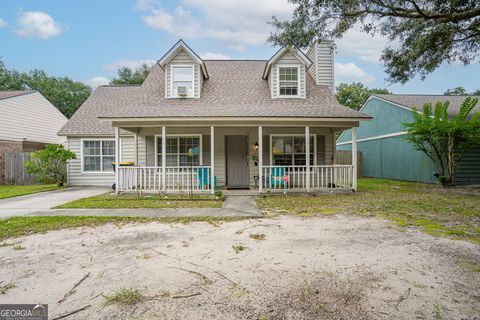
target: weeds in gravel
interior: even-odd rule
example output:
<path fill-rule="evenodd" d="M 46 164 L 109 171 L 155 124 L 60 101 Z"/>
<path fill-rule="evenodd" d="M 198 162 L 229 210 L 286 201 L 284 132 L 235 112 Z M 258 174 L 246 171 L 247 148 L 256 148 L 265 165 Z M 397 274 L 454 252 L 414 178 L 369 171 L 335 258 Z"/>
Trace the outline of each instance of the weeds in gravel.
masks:
<path fill-rule="evenodd" d="M 19 243 L 18 243 L 16 244 L 15 244 L 12 246 L 13 250 L 23 250 L 26 248 L 24 247 Z"/>
<path fill-rule="evenodd" d="M 436 320 L 442 320 L 443 318 L 441 311 L 441 305 L 437 303 L 434 303 L 433 306 L 433 315 Z"/>
<path fill-rule="evenodd" d="M 8 290 L 15 287 L 16 285 L 15 283 L 10 281 L 10 282 L 5 283 L 5 284 L 0 286 L 0 294 L 2 295 L 6 294 Z"/>
<path fill-rule="evenodd" d="M 102 295 L 105 300 L 104 305 L 104 306 L 116 303 L 120 304 L 129 305 L 133 305 L 141 301 L 142 301 L 143 297 L 137 289 L 127 288 L 122 288 L 115 291 L 110 295 Z"/>
<path fill-rule="evenodd" d="M 265 234 L 261 233 L 256 233 L 255 234 L 251 234 L 248 236 L 252 239 L 257 240 L 265 240 L 266 237 Z"/>
<path fill-rule="evenodd" d="M 265 215 L 292 214 L 302 217 L 337 214 L 349 214 L 382 218 L 390 220 L 402 227 L 414 228 L 428 234 L 456 239 L 460 239 L 480 244 L 480 189 L 451 188 L 446 190 L 438 186 L 408 182 L 382 179 L 363 178 L 358 181 L 358 192 L 351 194 L 326 194 L 314 196 L 296 195 L 269 195 L 257 197 L 255 202 Z"/>
<path fill-rule="evenodd" d="M 480 265 L 474 263 L 466 262 L 461 262 L 460 265 L 466 269 L 473 272 L 480 272 Z"/>
<path fill-rule="evenodd" d="M 279 289 L 268 302 L 269 309 L 265 310 L 260 310 L 259 315 L 266 317 L 265 319 L 284 319 L 287 313 L 291 319 L 369 319 L 367 308 L 365 306 L 365 290 L 377 284 L 377 280 L 373 275 L 368 273 L 355 275 L 355 277 L 340 277 L 334 273 L 324 272 L 313 275 L 311 279 L 305 282 L 300 287 L 298 282 L 290 286 L 286 286 L 282 289 Z"/>
<path fill-rule="evenodd" d="M 159 292 L 158 296 L 161 297 L 167 297 L 171 296 L 171 292 L 167 290 L 163 290 Z"/>
<path fill-rule="evenodd" d="M 235 253 L 237 254 L 243 251 L 247 248 L 246 246 L 242 244 L 237 244 L 239 245 L 233 245 L 232 247 Z"/>
<path fill-rule="evenodd" d="M 112 223 L 120 225 L 128 223 L 147 223 L 151 222 L 164 223 L 181 223 L 186 224 L 194 222 L 216 222 L 218 223 L 230 221 L 238 221 L 248 219 L 244 217 L 215 217 L 203 216 L 181 217 L 165 217 L 159 218 L 137 217 L 117 217 L 75 216 L 19 216 L 6 219 L 0 219 L 0 240 L 15 237 L 23 236 L 38 233 L 43 233 L 52 230 L 80 227 L 94 227 L 104 225 L 108 223 Z M 2 243 L 0 246 L 6 246 L 12 244 Z"/>

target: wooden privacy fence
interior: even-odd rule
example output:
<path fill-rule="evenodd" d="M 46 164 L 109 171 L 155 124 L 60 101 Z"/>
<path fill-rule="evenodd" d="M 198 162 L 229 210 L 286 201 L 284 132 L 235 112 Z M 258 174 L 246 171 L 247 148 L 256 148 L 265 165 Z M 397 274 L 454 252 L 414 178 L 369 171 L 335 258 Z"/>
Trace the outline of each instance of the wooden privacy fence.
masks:
<path fill-rule="evenodd" d="M 352 163 L 352 151 L 342 150 L 337 150 L 335 153 L 335 164 L 342 165 L 351 165 Z M 357 151 L 357 176 L 360 177 L 362 176 L 362 162 L 363 164 L 362 153 L 359 151 Z"/>
<path fill-rule="evenodd" d="M 31 160 L 32 152 L 22 152 L 18 153 L 5 153 L 5 184 L 16 185 L 31 185 L 36 183 L 35 176 L 27 173 L 24 164 L 26 160 Z"/>

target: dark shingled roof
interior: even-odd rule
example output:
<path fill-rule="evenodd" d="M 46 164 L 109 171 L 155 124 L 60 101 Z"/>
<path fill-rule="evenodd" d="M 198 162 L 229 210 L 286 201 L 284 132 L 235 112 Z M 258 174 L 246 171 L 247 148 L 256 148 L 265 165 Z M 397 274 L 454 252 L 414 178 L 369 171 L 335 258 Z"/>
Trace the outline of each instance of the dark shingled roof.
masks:
<path fill-rule="evenodd" d="M 0 99 L 4 99 L 8 98 L 15 97 L 31 93 L 34 91 L 29 91 L 17 90 L 15 91 L 0 91 Z"/>
<path fill-rule="evenodd" d="M 308 73 L 306 84 L 307 90 L 306 99 L 272 99 L 267 80 L 262 80 L 262 75 L 266 61 L 238 60 L 205 60 L 206 66 L 209 72 L 210 78 L 204 81 L 199 99 L 165 99 L 165 74 L 159 65 L 155 64 L 147 78 L 141 86 L 101 86 L 94 92 L 61 130 L 59 135 L 99 134 L 114 134 L 110 123 L 98 121 L 99 117 L 113 118 L 178 117 L 300 117 L 327 118 L 350 118 L 367 119 L 371 117 L 343 106 L 339 104 L 334 95 L 327 86 L 318 86 Z"/>
<path fill-rule="evenodd" d="M 450 118 L 457 115 L 460 109 L 461 103 L 469 96 L 442 95 L 421 95 L 399 94 L 374 94 L 373 96 L 398 104 L 411 109 L 415 108 L 418 110 L 422 110 L 424 103 L 432 103 L 433 106 L 437 101 L 445 102 L 443 101 L 449 101 L 448 113 Z M 480 100 L 475 109 L 474 107 L 474 111 L 480 111 Z M 480 96 L 474 96 L 474 98 L 480 99 Z"/>

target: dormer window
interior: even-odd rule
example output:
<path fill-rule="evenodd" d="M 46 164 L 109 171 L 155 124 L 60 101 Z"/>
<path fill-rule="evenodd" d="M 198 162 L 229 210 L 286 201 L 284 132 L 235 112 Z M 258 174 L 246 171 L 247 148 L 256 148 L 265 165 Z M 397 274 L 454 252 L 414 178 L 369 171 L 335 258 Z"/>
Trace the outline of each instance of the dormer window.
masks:
<path fill-rule="evenodd" d="M 299 66 L 278 66 L 278 91 L 280 97 L 299 97 Z"/>
<path fill-rule="evenodd" d="M 172 80 L 172 97 L 180 97 L 178 98 L 187 97 L 194 97 L 194 66 L 177 66 L 173 65 L 175 66 L 171 66 Z"/>

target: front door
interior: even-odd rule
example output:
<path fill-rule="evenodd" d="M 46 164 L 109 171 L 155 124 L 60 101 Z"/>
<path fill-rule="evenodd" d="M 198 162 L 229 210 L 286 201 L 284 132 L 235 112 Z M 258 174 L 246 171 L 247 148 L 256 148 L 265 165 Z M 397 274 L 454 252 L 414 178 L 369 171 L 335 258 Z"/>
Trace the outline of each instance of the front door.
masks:
<path fill-rule="evenodd" d="M 228 188 L 248 188 L 249 184 L 248 167 L 248 153 L 247 136 L 226 136 L 226 182 Z"/>

